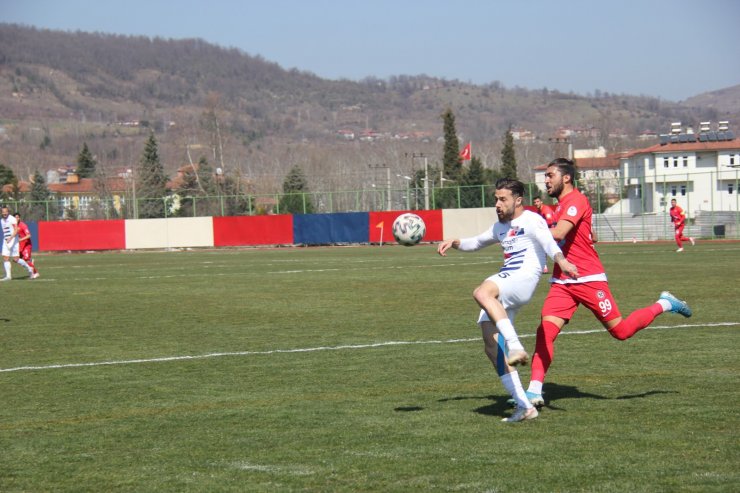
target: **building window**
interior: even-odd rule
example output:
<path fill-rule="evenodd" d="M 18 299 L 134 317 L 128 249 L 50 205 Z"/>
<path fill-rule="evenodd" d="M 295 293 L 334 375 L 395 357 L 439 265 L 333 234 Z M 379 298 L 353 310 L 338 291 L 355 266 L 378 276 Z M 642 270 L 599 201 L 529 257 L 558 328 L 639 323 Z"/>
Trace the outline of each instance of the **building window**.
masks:
<path fill-rule="evenodd" d="M 669 168 L 669 158 L 664 156 L 663 163 L 664 168 Z"/>
<path fill-rule="evenodd" d="M 685 156 L 683 158 L 683 167 L 686 168 L 688 167 L 688 158 L 689 157 Z"/>
<path fill-rule="evenodd" d="M 680 190 L 682 196 L 686 196 L 686 185 L 681 185 Z"/>
<path fill-rule="evenodd" d="M 677 194 L 677 187 L 674 185 L 672 185 L 671 188 L 671 195 L 675 197 Z"/>
<path fill-rule="evenodd" d="M 729 183 L 728 182 L 727 187 L 728 194 L 733 194 L 734 189 L 733 185 L 734 185 L 733 183 Z"/>
<path fill-rule="evenodd" d="M 676 168 L 678 167 L 678 157 L 673 157 L 673 167 Z"/>
<path fill-rule="evenodd" d="M 729 165 L 732 166 L 735 164 L 735 156 L 734 154 L 730 154 L 729 157 Z"/>

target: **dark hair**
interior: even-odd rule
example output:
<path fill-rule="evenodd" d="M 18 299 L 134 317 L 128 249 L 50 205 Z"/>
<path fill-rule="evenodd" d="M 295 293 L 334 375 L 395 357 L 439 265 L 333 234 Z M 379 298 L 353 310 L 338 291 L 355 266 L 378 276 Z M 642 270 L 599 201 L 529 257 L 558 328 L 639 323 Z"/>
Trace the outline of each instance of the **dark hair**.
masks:
<path fill-rule="evenodd" d="M 575 183 L 576 169 L 575 165 L 573 161 L 565 158 L 556 158 L 549 163 L 547 167 L 555 166 L 559 169 L 560 173 L 564 176 L 569 175 L 571 178 L 571 183 Z"/>
<path fill-rule="evenodd" d="M 520 181 L 508 178 L 502 178 L 496 181 L 495 186 L 496 190 L 506 189 L 511 191 L 513 196 L 524 197 L 524 184 Z"/>

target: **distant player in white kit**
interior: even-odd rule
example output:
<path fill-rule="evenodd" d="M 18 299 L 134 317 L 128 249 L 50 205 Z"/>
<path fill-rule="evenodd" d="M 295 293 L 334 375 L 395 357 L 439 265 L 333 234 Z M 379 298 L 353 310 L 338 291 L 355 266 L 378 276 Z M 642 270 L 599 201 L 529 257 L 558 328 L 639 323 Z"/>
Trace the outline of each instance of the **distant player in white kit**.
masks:
<path fill-rule="evenodd" d="M 527 398 L 514 365 L 527 364 L 529 357 L 522 345 L 513 326 L 514 319 L 519 309 L 530 301 L 541 275 L 546 255 L 553 259 L 563 271 L 573 278 L 578 278 L 577 266 L 567 261 L 552 236 L 544 219 L 536 213 L 525 210 L 523 206 L 524 184 L 517 180 L 501 179 L 496 184 L 496 210 L 499 221 L 486 231 L 474 237 L 462 239 L 444 240 L 438 247 L 438 253 L 444 257 L 450 248 L 466 252 L 475 251 L 499 242 L 504 252 L 504 264 L 498 273 L 489 277 L 475 289 L 473 296 L 481 308 L 478 323 L 481 328 L 486 354 L 496 370 L 504 386 L 516 401 L 517 407 L 513 415 L 502 421 L 514 422 L 537 418 L 538 412 Z"/>
<path fill-rule="evenodd" d="M 3 265 L 5 272 L 5 276 L 0 281 L 8 281 L 12 279 L 10 258 L 12 257 L 14 261 L 28 270 L 29 274 L 29 278 L 33 279 L 33 270 L 24 260 L 19 257 L 19 240 L 18 236 L 17 222 L 15 218 L 9 214 L 9 210 L 7 206 L 3 206 L 1 210 L 0 227 L 2 227 L 3 235 L 2 253 L 3 259 Z"/>

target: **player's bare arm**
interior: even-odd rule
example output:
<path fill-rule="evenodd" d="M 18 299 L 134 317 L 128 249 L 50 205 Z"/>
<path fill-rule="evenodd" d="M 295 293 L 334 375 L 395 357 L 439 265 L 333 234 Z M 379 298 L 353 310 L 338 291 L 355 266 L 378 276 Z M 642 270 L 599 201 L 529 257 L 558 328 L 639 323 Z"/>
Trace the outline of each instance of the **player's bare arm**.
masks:
<path fill-rule="evenodd" d="M 442 256 L 446 256 L 446 252 L 451 248 L 457 249 L 460 244 L 460 239 L 454 239 L 452 240 L 446 240 L 442 242 L 438 245 L 438 254 Z"/>
<path fill-rule="evenodd" d="M 554 239 L 559 242 L 567 237 L 568 233 L 576 226 L 566 219 L 559 219 L 556 226 L 550 229 L 550 231 Z"/>
<path fill-rule="evenodd" d="M 557 253 L 554 258 L 554 260 L 560 267 L 563 273 L 572 279 L 577 279 L 579 276 L 578 272 L 577 267 L 566 259 L 562 253 Z"/>

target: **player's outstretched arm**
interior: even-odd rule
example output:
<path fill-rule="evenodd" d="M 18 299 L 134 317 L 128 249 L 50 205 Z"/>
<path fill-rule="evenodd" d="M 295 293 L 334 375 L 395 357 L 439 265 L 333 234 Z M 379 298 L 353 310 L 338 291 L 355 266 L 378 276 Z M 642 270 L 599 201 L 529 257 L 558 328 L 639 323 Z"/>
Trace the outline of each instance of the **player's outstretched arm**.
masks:
<path fill-rule="evenodd" d="M 451 248 L 458 249 L 460 242 L 457 238 L 452 240 L 446 240 L 440 243 L 437 250 L 440 256 L 446 256 L 446 252 Z"/>

